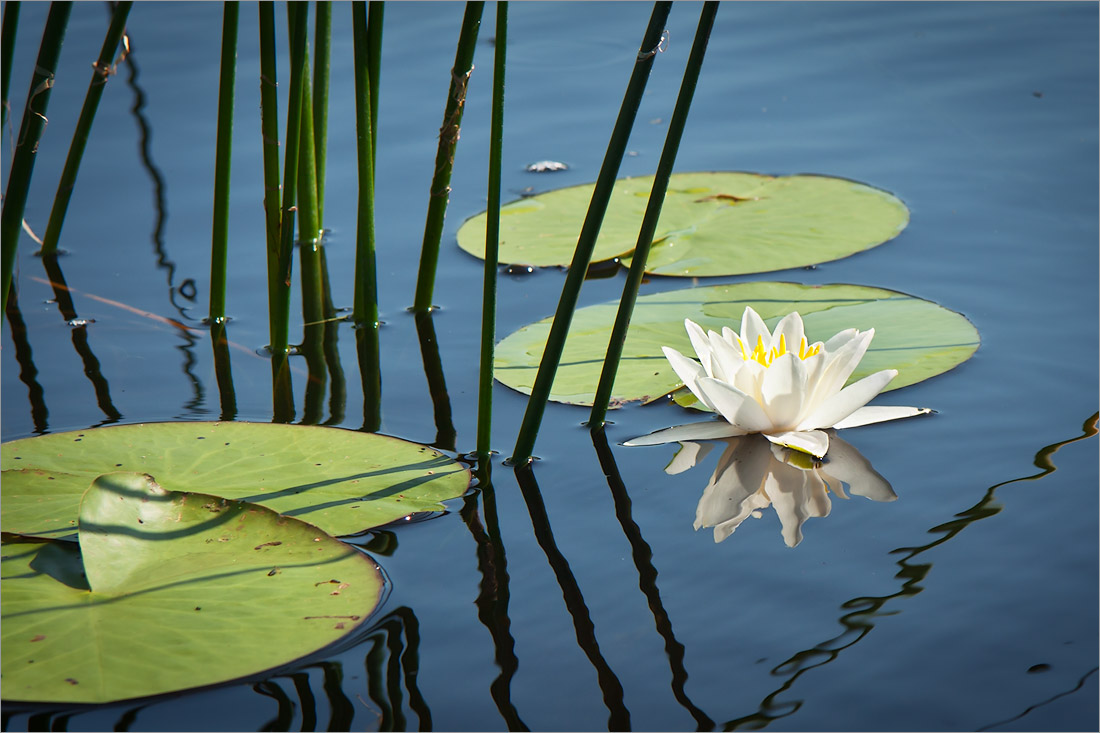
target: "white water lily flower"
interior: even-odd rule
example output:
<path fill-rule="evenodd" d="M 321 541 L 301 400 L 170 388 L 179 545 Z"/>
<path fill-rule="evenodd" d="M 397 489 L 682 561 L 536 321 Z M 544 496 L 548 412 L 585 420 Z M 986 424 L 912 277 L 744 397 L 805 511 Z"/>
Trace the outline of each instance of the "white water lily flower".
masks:
<path fill-rule="evenodd" d="M 674 426 L 625 442 L 629 446 L 712 439 L 760 433 L 773 443 L 821 457 L 827 452 L 830 440 L 824 429 L 853 427 L 932 412 L 926 408 L 883 406 L 865 406 L 899 373 L 893 369 L 876 372 L 848 386 L 844 386 L 866 352 L 874 334 L 874 329 L 862 332 L 853 328 L 842 331 L 825 342 L 807 343 L 802 318 L 797 312 L 788 314 L 770 332 L 761 317 L 750 307 L 745 307 L 740 334 L 725 326 L 721 335 L 713 331 L 705 333 L 699 325 L 685 318 L 686 329 L 700 362 L 689 359 L 671 347 L 663 347 L 664 354 L 682 381 L 705 406 L 720 415 L 724 420 Z"/>

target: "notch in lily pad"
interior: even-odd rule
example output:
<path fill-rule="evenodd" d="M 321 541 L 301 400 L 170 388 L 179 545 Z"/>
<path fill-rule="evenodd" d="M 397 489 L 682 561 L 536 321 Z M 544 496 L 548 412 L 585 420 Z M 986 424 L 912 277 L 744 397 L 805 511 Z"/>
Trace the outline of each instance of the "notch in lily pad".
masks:
<path fill-rule="evenodd" d="M 0 601 L 4 621 L 2 669 L 5 700 L 62 703 L 100 703 L 148 696 L 229 681 L 281 666 L 325 647 L 360 628 L 381 601 L 385 585 L 380 571 L 371 558 L 310 525 L 255 504 L 199 493 L 168 491 L 146 474 L 121 472 L 97 476 L 83 497 L 79 512 L 79 543 L 4 536 Z"/>
<path fill-rule="evenodd" d="M 850 256 L 895 238 L 908 225 L 909 213 L 904 203 L 890 193 L 859 182 L 819 175 L 772 176 L 745 172 L 696 172 L 672 174 L 647 263 L 647 273 L 685 277 L 739 275 L 809 266 Z M 501 210 L 499 261 L 503 263 L 566 267 L 571 261 L 594 185 L 586 184 L 550 191 L 507 204 Z M 628 267 L 652 186 L 653 176 L 620 179 L 616 183 L 592 257 L 592 264 L 617 260 Z M 467 220 L 457 232 L 459 247 L 477 257 L 484 257 L 486 214 L 482 213 Z"/>

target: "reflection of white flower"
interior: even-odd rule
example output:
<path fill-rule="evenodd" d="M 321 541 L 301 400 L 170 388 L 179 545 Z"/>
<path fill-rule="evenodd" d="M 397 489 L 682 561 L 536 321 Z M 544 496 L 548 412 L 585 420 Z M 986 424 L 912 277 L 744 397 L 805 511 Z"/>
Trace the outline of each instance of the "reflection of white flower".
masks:
<path fill-rule="evenodd" d="M 808 517 L 826 517 L 832 508 L 828 493 L 847 499 L 841 482 L 848 484 L 850 493 L 881 502 L 894 501 L 897 497 L 890 485 L 852 445 L 833 435 L 828 461 L 823 463 L 806 455 L 777 446 L 756 435 L 725 439 L 726 447 L 697 506 L 695 528 L 713 527 L 715 543 L 723 541 L 750 515 L 759 517 L 761 510 L 771 505 L 779 516 L 784 540 L 788 547 L 796 547 L 802 540 L 802 525 Z M 686 442 L 665 469 L 668 474 L 679 473 L 692 467 L 708 453 L 712 445 Z"/>
<path fill-rule="evenodd" d="M 786 315 L 771 333 L 760 316 L 751 307 L 745 307 L 740 334 L 725 326 L 721 335 L 713 331 L 706 333 L 696 323 L 685 319 L 687 331 L 701 364 L 668 347 L 662 347 L 667 359 L 688 388 L 707 408 L 720 414 L 724 420 L 682 425 L 662 430 L 628 441 L 625 445 L 645 445 L 761 433 L 771 442 L 820 457 L 828 451 L 829 439 L 823 429 L 852 427 L 931 412 L 926 408 L 882 406 L 864 406 L 898 374 L 892 369 L 880 371 L 844 387 L 868 348 L 875 329 L 861 332 L 853 328 L 841 331 L 826 342 L 807 343 L 802 320 L 798 312 Z"/>

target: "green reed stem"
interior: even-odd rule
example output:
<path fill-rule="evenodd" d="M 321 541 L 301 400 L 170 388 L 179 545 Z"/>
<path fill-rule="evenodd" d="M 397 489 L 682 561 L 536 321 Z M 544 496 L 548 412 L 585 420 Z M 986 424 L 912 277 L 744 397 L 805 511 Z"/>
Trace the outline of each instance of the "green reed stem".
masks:
<path fill-rule="evenodd" d="M 672 117 L 639 234 L 613 328 L 588 424 L 593 429 L 604 423 L 633 310 L 644 274 L 651 244 L 658 222 L 700 72 L 719 3 L 712 1 L 704 4 Z"/>
<path fill-rule="evenodd" d="M 374 215 L 374 91 L 370 81 L 371 64 L 375 51 L 371 30 L 373 3 L 369 14 L 366 2 L 358 1 L 352 3 L 355 100 L 357 140 L 356 146 L 358 183 L 356 251 L 353 320 L 356 325 L 356 342 L 364 404 L 364 431 L 375 432 L 381 427 L 381 381 Z"/>
<path fill-rule="evenodd" d="M 378 120 L 379 89 L 383 27 L 383 22 L 385 3 L 381 0 L 374 0 L 368 4 L 367 31 L 367 47 L 369 54 L 368 71 L 370 90 L 370 107 L 371 129 L 376 132 L 373 137 L 371 150 L 372 158 L 376 156 Z"/>
<path fill-rule="evenodd" d="M 114 9 L 111 22 L 93 72 L 54 199 L 40 252 L 43 256 L 55 252 L 87 142 L 98 106 L 108 79 L 113 72 L 113 61 L 126 26 L 126 20 L 133 2 L 120 2 Z"/>
<path fill-rule="evenodd" d="M 2 96 L 2 106 L 0 106 L 0 127 L 6 125 L 9 111 L 9 94 L 11 73 L 20 6 L 20 1 L 10 0 L 4 4 L 2 27 L 0 31 L 0 96 Z"/>
<path fill-rule="evenodd" d="M 298 182 L 298 168 L 302 121 L 303 91 L 308 81 L 306 47 L 308 8 L 307 3 L 289 3 L 287 9 L 290 40 L 290 80 L 284 154 L 282 198 L 278 248 L 273 279 L 269 261 L 269 292 L 271 296 L 273 319 L 270 329 L 276 421 L 286 421 L 294 414 L 288 357 L 289 306 L 294 240 L 295 198 Z"/>
<path fill-rule="evenodd" d="M 46 124 L 46 112 L 59 56 L 73 2 L 53 2 L 50 7 L 22 118 L 0 216 L 0 272 L 0 297 L 5 303 L 10 289 L 19 238 L 38 146 Z"/>
<path fill-rule="evenodd" d="M 353 320 L 358 327 L 378 329 L 377 282 L 375 256 L 373 123 L 371 118 L 373 94 L 369 81 L 369 38 L 366 2 L 352 2 L 356 111 L 358 183 L 359 181 Z"/>
<path fill-rule="evenodd" d="M 236 60 L 239 19 L 239 3 L 235 1 L 224 2 L 223 23 L 215 163 L 209 321 L 213 324 L 224 321 L 226 314 L 226 299 L 229 201 Z"/>
<path fill-rule="evenodd" d="M 494 345 L 495 341 L 497 276 L 501 195 L 501 174 L 508 3 L 503 1 L 497 3 L 489 166 L 487 221 L 483 287 L 481 353 L 477 433 L 477 454 L 481 459 L 490 456 Z"/>
<path fill-rule="evenodd" d="M 484 2 L 467 2 L 458 44 L 440 135 L 433 178 L 431 185 L 427 217 L 419 267 L 413 310 L 419 312 L 430 310 L 445 215 L 448 202 L 455 150 L 459 136 L 461 123 Z"/>
<path fill-rule="evenodd" d="M 301 244 L 316 242 L 319 236 L 319 229 L 315 143 L 312 111 L 313 107 L 309 68 L 308 46 L 303 60 L 301 100 L 299 153 L 298 164 L 297 197 L 298 239 Z"/>
<path fill-rule="evenodd" d="M 313 125 L 314 155 L 316 175 L 317 226 L 319 230 L 323 229 L 323 217 L 326 162 L 328 101 L 329 89 L 332 9 L 330 0 L 317 0 L 315 11 L 315 29 L 312 121 Z"/>
<path fill-rule="evenodd" d="M 280 180 L 276 47 L 274 3 L 262 2 L 258 4 L 259 14 L 259 31 L 262 141 L 264 177 L 264 201 L 266 232 L 267 272 L 269 304 L 269 324 L 272 352 L 274 356 L 275 333 L 287 331 L 287 316 L 282 314 L 279 305 L 282 299 L 279 286 L 280 201 L 281 197 Z"/>
<path fill-rule="evenodd" d="M 662 39 L 662 33 L 672 2 L 657 2 L 654 6 L 612 134 L 566 279 L 513 453 L 511 462 L 520 466 L 529 461 L 561 356 L 575 307 L 614 185 L 652 64 Z"/>

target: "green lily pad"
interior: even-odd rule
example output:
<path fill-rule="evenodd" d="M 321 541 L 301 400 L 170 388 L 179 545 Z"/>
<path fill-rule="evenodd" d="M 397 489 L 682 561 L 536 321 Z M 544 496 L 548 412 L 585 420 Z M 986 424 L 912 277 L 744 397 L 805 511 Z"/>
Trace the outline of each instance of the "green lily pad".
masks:
<path fill-rule="evenodd" d="M 442 501 L 463 495 L 469 485 L 469 470 L 433 449 L 389 437 L 325 427 L 233 422 L 183 422 L 125 425 L 54 434 L 12 441 L 0 447 L 3 511 L 0 526 L 6 532 L 55 537 L 74 531 L 80 497 L 95 477 L 106 472 L 125 470 L 152 474 L 168 490 L 199 491 L 262 504 L 280 513 L 303 519 L 336 536 L 354 534 L 418 512 L 443 511 Z"/>
<path fill-rule="evenodd" d="M 695 356 L 683 324 L 686 317 L 706 328 L 720 331 L 723 324 L 739 330 L 744 306 L 752 306 L 772 328 L 781 317 L 795 310 L 802 315 L 808 340 L 824 340 L 849 327 L 876 330 L 871 346 L 850 381 L 890 367 L 900 371 L 887 389 L 904 387 L 948 371 L 969 358 L 979 346 L 979 333 L 964 316 L 925 300 L 892 291 L 855 285 L 810 286 L 777 282 L 754 282 L 738 284 L 691 288 L 638 297 L 613 390 L 612 407 L 631 400 L 652 401 L 682 386 L 660 347 L 670 346 L 689 356 Z M 618 305 L 617 301 L 580 308 L 575 312 L 550 397 L 553 401 L 591 406 Z M 530 394 L 552 320 L 548 318 L 517 330 L 497 344 L 494 361 L 496 378 L 513 389 Z"/>
<path fill-rule="evenodd" d="M 102 475 L 91 484 L 80 507 L 79 544 L 49 540 L 5 541 L 2 547 L 2 671 L 5 700 L 70 703 L 100 703 L 148 696 L 237 679 L 285 664 L 322 648 L 356 630 L 379 604 L 385 582 L 371 558 L 309 525 L 257 505 L 204 494 L 166 491 L 146 475 L 125 472 Z"/>
<path fill-rule="evenodd" d="M 906 206 L 893 195 L 867 185 L 843 179 L 813 175 L 775 176 L 737 172 L 699 172 L 672 174 L 647 263 L 647 273 L 675 276 L 715 276 L 764 272 L 801 267 L 845 257 L 895 238 L 906 226 L 910 217 Z M 503 263 L 549 266 L 570 264 L 595 184 L 586 184 L 547 192 L 507 204 L 501 208 L 499 259 Z M 653 182 L 653 176 L 617 180 L 592 257 L 593 263 L 619 258 L 629 266 Z M 484 258 L 486 216 L 484 212 L 466 221 L 457 232 L 459 247 L 476 256 Z"/>

